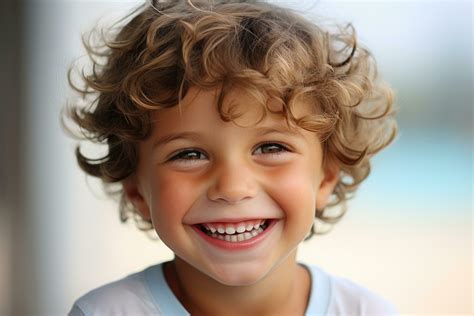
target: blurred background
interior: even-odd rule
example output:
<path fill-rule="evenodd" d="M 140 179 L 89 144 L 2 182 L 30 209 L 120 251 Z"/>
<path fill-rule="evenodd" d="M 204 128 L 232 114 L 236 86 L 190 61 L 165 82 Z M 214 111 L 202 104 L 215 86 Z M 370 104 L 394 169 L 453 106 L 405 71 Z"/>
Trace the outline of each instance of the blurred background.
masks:
<path fill-rule="evenodd" d="M 375 159 L 372 173 L 351 202 L 346 216 L 328 235 L 315 237 L 301 247 L 299 260 L 319 265 L 332 274 L 346 277 L 371 289 L 394 303 L 402 314 L 429 315 L 473 315 L 473 241 L 472 236 L 473 58 L 473 6 L 471 1 L 292 1 L 277 1 L 303 12 L 312 19 L 329 17 L 338 22 L 353 22 L 360 40 L 370 48 L 377 59 L 382 77 L 392 85 L 397 92 L 400 132 L 394 144 Z M 71 94 L 66 81 L 67 67 L 84 53 L 79 37 L 99 21 L 106 22 L 138 5 L 136 1 L 3 0 L 0 5 L 1 57 L 0 87 L 1 91 L 0 136 L 0 315 L 64 315 L 76 298 L 93 288 L 172 257 L 171 252 L 159 242 L 153 241 L 135 228 L 133 222 L 120 224 L 116 203 L 104 196 L 98 182 L 85 176 L 77 167 L 73 153 L 76 143 L 65 135 L 59 124 L 60 111 Z"/>

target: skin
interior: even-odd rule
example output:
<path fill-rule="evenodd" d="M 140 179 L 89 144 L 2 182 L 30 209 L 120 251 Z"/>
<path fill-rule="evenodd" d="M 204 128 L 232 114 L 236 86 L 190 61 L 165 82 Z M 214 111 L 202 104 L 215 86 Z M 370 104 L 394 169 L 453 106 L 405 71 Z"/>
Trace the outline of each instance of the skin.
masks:
<path fill-rule="evenodd" d="M 268 113 L 264 120 L 256 124 L 260 115 L 251 96 L 238 89 L 231 90 L 224 100 L 224 106 L 235 105 L 245 114 L 234 122 L 223 122 L 216 109 L 216 90 L 203 91 L 191 87 L 181 105 L 155 112 L 153 135 L 139 144 L 139 161 L 136 173 L 123 182 L 126 196 L 145 218 L 150 218 L 160 238 L 175 254 L 175 259 L 165 266 L 165 276 L 171 288 L 184 307 L 193 315 L 223 314 L 228 315 L 304 315 L 311 286 L 310 274 L 304 268 L 296 263 L 297 246 L 308 234 L 313 222 L 316 208 L 324 208 L 338 180 L 338 168 L 330 164 L 323 165 L 323 149 L 315 133 L 296 127 L 290 129 L 283 118 L 275 114 Z M 221 249 L 210 244 L 199 235 L 193 225 L 201 223 L 245 219 L 261 219 L 270 218 L 276 222 L 257 245 L 243 250 Z M 294 114 L 298 117 L 314 111 L 310 105 L 302 101 L 296 106 Z M 176 136 L 170 141 L 170 135 Z"/>

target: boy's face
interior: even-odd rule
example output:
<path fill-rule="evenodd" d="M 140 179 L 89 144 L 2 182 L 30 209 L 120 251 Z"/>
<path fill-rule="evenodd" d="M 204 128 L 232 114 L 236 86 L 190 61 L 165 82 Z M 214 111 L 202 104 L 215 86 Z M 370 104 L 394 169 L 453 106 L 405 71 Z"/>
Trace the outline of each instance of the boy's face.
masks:
<path fill-rule="evenodd" d="M 269 272 L 285 260 L 293 260 L 298 245 L 308 233 L 313 223 L 316 208 L 323 208 L 338 179 L 338 168 L 322 168 L 322 147 L 314 133 L 298 128 L 289 130 L 283 117 L 269 113 L 264 120 L 255 125 L 260 113 L 256 110 L 255 99 L 234 88 L 225 98 L 223 105 L 236 104 L 245 114 L 234 123 L 221 120 L 216 107 L 217 90 L 204 92 L 192 87 L 182 102 L 181 109 L 177 106 L 155 113 L 156 122 L 151 137 L 141 143 L 139 147 L 139 162 L 136 174 L 124 182 L 126 195 L 145 218 L 150 218 L 161 240 L 192 269 L 196 269 L 220 283 L 228 285 L 241 285 L 252 284 L 262 279 Z M 310 112 L 309 104 L 301 103 L 295 109 L 296 117 Z"/>

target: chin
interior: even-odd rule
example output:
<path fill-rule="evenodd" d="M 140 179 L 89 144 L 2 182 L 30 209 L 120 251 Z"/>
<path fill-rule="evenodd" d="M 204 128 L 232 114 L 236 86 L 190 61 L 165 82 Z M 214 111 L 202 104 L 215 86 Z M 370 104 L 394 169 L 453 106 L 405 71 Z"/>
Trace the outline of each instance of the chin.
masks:
<path fill-rule="evenodd" d="M 270 270 L 263 267 L 253 267 L 237 262 L 238 263 L 227 265 L 224 267 L 217 267 L 215 272 L 207 275 L 215 280 L 220 283 L 227 286 L 247 286 L 255 284 L 264 279 Z"/>

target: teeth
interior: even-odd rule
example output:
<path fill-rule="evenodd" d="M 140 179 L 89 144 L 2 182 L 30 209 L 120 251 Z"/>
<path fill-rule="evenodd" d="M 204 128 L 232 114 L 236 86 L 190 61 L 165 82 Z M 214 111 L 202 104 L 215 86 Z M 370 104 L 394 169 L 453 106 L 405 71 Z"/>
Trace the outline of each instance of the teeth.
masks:
<path fill-rule="evenodd" d="M 252 231 L 252 233 L 247 232 L 240 234 L 233 235 L 229 235 L 221 236 L 223 235 L 218 235 L 215 237 L 213 236 L 215 235 L 211 235 L 212 237 L 227 241 L 227 242 L 231 242 L 233 243 L 247 240 L 251 239 L 261 233 L 263 230 L 259 231 L 261 232 L 256 231 Z"/>
<path fill-rule="evenodd" d="M 225 233 L 230 235 L 235 233 L 236 231 L 234 227 L 230 225 L 227 225 L 225 229 Z"/>
<path fill-rule="evenodd" d="M 223 226 L 219 225 L 217 229 L 218 233 L 223 234 L 226 232 Z"/>
<path fill-rule="evenodd" d="M 201 226 L 206 229 L 210 237 L 225 241 L 234 243 L 243 241 L 251 239 L 258 235 L 264 231 L 263 227 L 261 227 L 267 220 L 259 220 L 261 221 L 244 222 L 236 224 L 214 224 L 206 223 Z"/>
<path fill-rule="evenodd" d="M 204 227 L 208 230 L 212 232 L 210 233 L 215 233 L 217 230 L 215 227 L 210 224 L 204 224 Z"/>
<path fill-rule="evenodd" d="M 245 232 L 246 228 L 244 224 L 239 224 L 239 225 L 236 230 L 237 233 L 241 233 Z"/>

